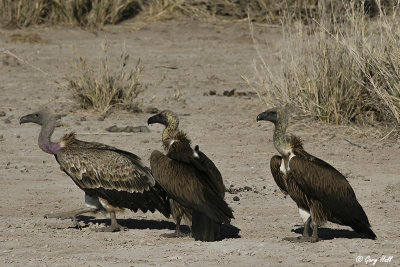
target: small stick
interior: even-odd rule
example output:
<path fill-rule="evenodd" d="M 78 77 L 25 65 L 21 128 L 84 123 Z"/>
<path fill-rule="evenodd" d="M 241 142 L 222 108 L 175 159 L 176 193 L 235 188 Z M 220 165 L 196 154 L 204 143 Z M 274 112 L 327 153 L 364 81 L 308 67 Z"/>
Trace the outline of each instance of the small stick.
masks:
<path fill-rule="evenodd" d="M 124 136 L 130 136 L 136 133 L 133 132 L 129 133 L 118 132 L 114 132 L 100 133 L 91 133 L 85 132 L 83 133 L 77 133 L 77 135 L 112 135 L 116 134 Z"/>
<path fill-rule="evenodd" d="M 10 51 L 8 50 L 1 49 L 0 51 L 5 54 L 9 55 L 15 58 L 19 61 L 39 71 L 43 73 L 44 74 L 49 76 L 50 74 L 42 70 L 42 69 L 31 64 L 25 60 L 19 57 Z"/>
<path fill-rule="evenodd" d="M 397 126 L 393 128 L 389 133 L 379 140 L 377 141 L 380 142 L 387 138 L 397 127 Z"/>
<path fill-rule="evenodd" d="M 359 144 L 357 144 L 345 138 L 344 140 L 348 142 L 350 144 L 354 146 L 356 146 L 360 148 L 366 149 L 368 148 Z"/>

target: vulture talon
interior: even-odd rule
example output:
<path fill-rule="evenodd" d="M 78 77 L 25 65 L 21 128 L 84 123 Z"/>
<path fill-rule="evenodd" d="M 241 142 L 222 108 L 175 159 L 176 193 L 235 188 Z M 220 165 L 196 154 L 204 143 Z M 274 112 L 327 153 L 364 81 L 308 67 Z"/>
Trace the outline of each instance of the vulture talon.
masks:
<path fill-rule="evenodd" d="M 123 231 L 127 231 L 128 229 L 129 228 L 118 225 L 112 225 L 104 227 L 103 227 L 91 229 L 92 231 L 99 232 L 114 232 Z"/>
<path fill-rule="evenodd" d="M 111 225 L 109 226 L 98 228 L 90 229 L 96 232 L 113 232 L 122 231 L 126 231 L 129 229 L 126 227 L 124 227 L 118 224 L 116 218 L 115 212 L 113 211 L 110 212 Z"/>
<path fill-rule="evenodd" d="M 161 237 L 168 238 L 178 238 L 187 237 L 189 236 L 190 238 L 191 234 L 189 233 L 184 233 L 179 231 L 179 232 L 176 231 L 172 233 L 165 233 L 160 235 Z"/>
<path fill-rule="evenodd" d="M 69 219 L 71 219 L 73 222 L 73 228 L 79 229 L 81 230 L 82 228 L 76 218 L 79 215 L 90 212 L 96 213 L 100 209 L 86 208 L 82 208 L 80 209 L 74 210 L 66 212 L 55 213 L 51 214 L 46 214 L 45 213 L 44 218 L 48 219 L 49 218 L 54 218 L 62 220 Z"/>
<path fill-rule="evenodd" d="M 316 238 L 312 236 L 307 237 L 301 236 L 297 236 L 299 237 L 287 237 L 282 239 L 285 241 L 289 241 L 293 243 L 298 243 L 309 242 L 314 243 L 319 241 L 320 239 L 318 237 Z"/>

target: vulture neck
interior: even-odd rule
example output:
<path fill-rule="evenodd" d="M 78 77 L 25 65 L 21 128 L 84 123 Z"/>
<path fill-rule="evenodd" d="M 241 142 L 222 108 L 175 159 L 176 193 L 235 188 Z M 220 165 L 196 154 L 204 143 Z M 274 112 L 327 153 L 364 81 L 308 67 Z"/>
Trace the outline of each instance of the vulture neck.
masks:
<path fill-rule="evenodd" d="M 42 125 L 40 134 L 38 140 L 39 147 L 45 152 L 51 154 L 56 154 L 61 147 L 59 143 L 52 143 L 50 139 L 54 131 L 55 127 L 55 120 L 49 120 L 48 122 Z"/>
<path fill-rule="evenodd" d="M 288 156 L 290 153 L 291 149 L 290 145 L 287 141 L 286 135 L 287 123 L 280 121 L 282 122 L 279 122 L 275 123 L 275 128 L 273 136 L 273 140 L 274 146 L 282 156 Z"/>
<path fill-rule="evenodd" d="M 162 140 L 164 143 L 171 139 L 173 135 L 177 132 L 178 128 L 178 122 L 174 120 L 170 120 L 166 126 L 163 132 L 162 136 Z"/>

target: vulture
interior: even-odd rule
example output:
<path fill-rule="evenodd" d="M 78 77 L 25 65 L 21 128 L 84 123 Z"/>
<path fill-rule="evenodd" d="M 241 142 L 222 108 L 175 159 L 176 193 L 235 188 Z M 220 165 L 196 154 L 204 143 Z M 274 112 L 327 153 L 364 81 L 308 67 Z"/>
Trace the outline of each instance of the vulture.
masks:
<path fill-rule="evenodd" d="M 214 241 L 220 238 L 221 223 L 229 224 L 233 216 L 232 210 L 224 200 L 225 188 L 220 172 L 215 165 L 204 153 L 200 151 L 197 145 L 193 150 L 191 143 L 186 134 L 178 129 L 179 121 L 178 117 L 173 111 L 165 110 L 153 116 L 148 119 L 148 124 L 158 123 L 163 124 L 165 128 L 162 134 L 162 142 L 166 155 L 157 150 L 153 151 L 150 158 L 150 166 L 156 180 L 165 190 L 170 199 L 172 216 L 176 221 L 176 228 L 175 233 L 171 236 L 180 236 L 180 224 L 182 217 L 191 218 L 191 233 L 195 240 L 208 241 Z"/>
<path fill-rule="evenodd" d="M 286 136 L 286 130 L 288 123 L 288 107 L 276 107 L 259 114 L 256 120 L 259 121 L 263 120 L 272 122 L 275 126 L 273 137 L 274 146 L 278 151 L 280 155 L 274 155 L 270 161 L 270 168 L 274 179 L 281 191 L 286 195 L 288 194 L 296 203 L 298 207 L 300 215 L 304 223 L 304 230 L 302 236 L 293 238 L 290 237 L 283 239 L 294 242 L 316 242 L 319 240 L 318 235 L 318 226 L 321 226 L 328 221 L 347 226 L 371 239 L 376 239 L 376 236 L 372 230 L 367 216 L 362 207 L 357 200 L 356 196 L 351 186 L 345 177 L 337 170 L 325 161 L 311 155 L 304 150 L 301 139 L 293 135 Z"/>
<path fill-rule="evenodd" d="M 170 217 L 170 208 L 166 193 L 155 180 L 149 168 L 144 165 L 139 157 L 129 152 L 96 142 L 87 142 L 76 139 L 74 133 L 65 134 L 58 142 L 52 142 L 51 137 L 56 125 L 54 116 L 49 112 L 44 110 L 21 117 L 20 123 L 35 123 L 41 125 L 41 129 L 38 140 L 39 147 L 46 153 L 53 154 L 60 165 L 60 169 L 70 176 L 76 185 L 85 192 L 85 201 L 86 207 L 68 212 L 44 215 L 48 217 L 64 219 L 71 218 L 76 227 L 80 227 L 75 216 L 85 213 L 102 211 L 110 214 L 111 226 L 95 229 L 95 231 L 102 231 L 111 232 L 125 229 L 117 223 L 115 212 L 127 208 L 135 212 L 139 210 L 144 212 L 157 210 L 167 217 Z"/>

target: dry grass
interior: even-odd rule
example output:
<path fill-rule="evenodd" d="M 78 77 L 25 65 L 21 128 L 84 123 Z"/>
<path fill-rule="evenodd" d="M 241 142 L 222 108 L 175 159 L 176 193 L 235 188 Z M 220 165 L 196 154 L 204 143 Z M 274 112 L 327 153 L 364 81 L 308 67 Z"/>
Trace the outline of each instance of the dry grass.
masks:
<path fill-rule="evenodd" d="M 346 12 L 340 21 L 332 21 L 332 17 L 325 17 L 321 14 L 322 20 L 315 20 L 309 25 L 287 23 L 283 25 L 284 43 L 280 57 L 283 68 L 279 77 L 271 73 L 271 68 L 264 60 L 261 54 L 259 63 L 255 65 L 257 80 L 247 80 L 252 87 L 258 92 L 265 102 L 278 104 L 289 103 L 305 113 L 323 121 L 339 124 L 354 122 L 362 124 L 373 124 L 377 122 L 384 122 L 388 125 L 398 125 L 400 121 L 400 20 L 395 9 L 391 16 L 385 16 L 382 11 L 380 17 L 372 20 L 365 15 L 364 6 L 354 4 L 358 1 L 350 1 Z"/>
<path fill-rule="evenodd" d="M 11 27 L 25 27 L 44 24 L 51 25 L 63 23 L 72 25 L 87 26 L 110 24 L 115 24 L 142 13 L 142 18 L 153 20 L 168 19 L 174 19 L 183 17 L 196 18 L 205 20 L 218 18 L 227 19 L 245 19 L 248 12 L 257 22 L 280 23 L 284 17 L 289 17 L 294 20 L 301 20 L 306 21 L 311 18 L 319 19 L 321 14 L 325 13 L 341 17 L 345 8 L 341 1 L 319 0 L 288 0 L 284 1 L 274 0 L 256 0 L 252 1 L 234 0 L 119 0 L 112 1 L 107 0 L 0 0 L 0 24 Z M 374 0 L 365 0 L 365 10 L 372 15 L 378 14 L 378 9 Z M 390 10 L 397 0 L 386 0 L 385 9 Z"/>
<path fill-rule="evenodd" d="M 110 60 L 108 56 L 108 44 L 103 45 L 104 57 L 99 60 L 98 72 L 88 65 L 86 59 L 76 56 L 75 68 L 76 72 L 74 77 L 68 77 L 69 86 L 73 91 L 73 93 L 83 108 L 87 109 L 91 108 L 104 114 L 112 107 L 118 107 L 129 110 L 135 111 L 137 108 L 136 98 L 143 88 L 139 81 L 143 68 L 138 60 L 134 68 L 130 68 L 129 61 L 129 55 L 123 50 L 118 61 L 118 66 L 112 71 L 110 67 Z"/>
<path fill-rule="evenodd" d="M 113 1 L 103 0 L 0 0 L 0 20 L 1 24 L 7 27 L 16 27 L 21 28 L 36 25 L 49 24 L 47 25 L 63 24 L 67 24 L 84 26 L 88 26 L 110 24 L 115 24 L 123 20 L 136 15 L 139 11 L 139 7 L 136 0 L 117 0 Z"/>

